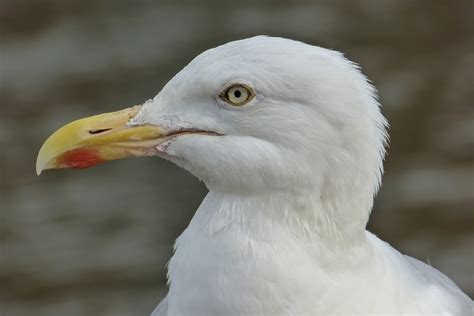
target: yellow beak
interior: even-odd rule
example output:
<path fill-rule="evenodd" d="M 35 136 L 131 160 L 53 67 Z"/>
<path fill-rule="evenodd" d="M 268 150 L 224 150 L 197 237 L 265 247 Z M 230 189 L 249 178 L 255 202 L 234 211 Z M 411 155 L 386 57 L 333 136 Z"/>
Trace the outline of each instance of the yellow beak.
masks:
<path fill-rule="evenodd" d="M 61 128 L 51 135 L 42 146 L 37 157 L 36 170 L 38 176 L 44 169 L 65 168 L 85 168 L 101 162 L 130 157 L 155 155 L 156 140 L 165 135 L 164 131 L 160 126 L 150 125 L 128 126 L 127 124 L 138 112 L 141 106 L 136 106 L 116 112 L 101 114 L 74 121 Z"/>

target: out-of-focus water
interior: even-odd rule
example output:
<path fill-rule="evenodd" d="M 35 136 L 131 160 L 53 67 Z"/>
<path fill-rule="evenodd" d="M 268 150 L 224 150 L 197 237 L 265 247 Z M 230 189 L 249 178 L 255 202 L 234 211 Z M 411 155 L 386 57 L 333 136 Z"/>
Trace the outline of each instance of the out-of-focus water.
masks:
<path fill-rule="evenodd" d="M 226 4 L 210 0 L 195 2 L 152 1 L 4 0 L 0 2 L 0 110 L 1 179 L 0 264 L 0 314 L 5 315 L 140 315 L 149 313 L 165 293 L 165 264 L 171 255 L 173 241 L 186 226 L 206 191 L 204 185 L 187 173 L 164 161 L 151 158 L 114 162 L 83 171 L 50 171 L 36 178 L 34 167 L 37 151 L 47 136 L 58 127 L 74 119 L 139 103 L 156 94 L 166 82 L 199 52 L 231 40 L 261 34 L 284 36 L 343 51 L 351 59 L 358 62 L 379 89 L 383 110 L 391 125 L 391 140 L 383 187 L 377 199 L 370 224 L 371 230 L 404 252 L 431 263 L 455 280 L 470 295 L 474 295 L 473 202 L 474 188 L 473 157 L 474 133 L 473 90 L 474 74 L 473 13 L 471 1 L 313 1 L 233 1 Z"/>

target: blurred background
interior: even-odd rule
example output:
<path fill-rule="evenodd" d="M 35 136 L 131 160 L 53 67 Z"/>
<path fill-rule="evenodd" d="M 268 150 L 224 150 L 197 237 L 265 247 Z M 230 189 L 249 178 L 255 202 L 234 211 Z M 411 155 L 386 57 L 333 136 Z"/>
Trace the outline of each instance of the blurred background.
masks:
<path fill-rule="evenodd" d="M 0 0 L 0 147 L 0 215 L 0 315 L 148 315 L 166 292 L 165 265 L 172 253 L 173 242 L 186 226 L 206 192 L 205 186 L 186 172 L 165 161 L 155 158 L 117 161 L 86 170 L 48 171 L 38 178 L 35 174 L 35 159 L 40 146 L 52 131 L 74 119 L 139 103 L 155 95 L 163 85 L 198 53 L 229 41 L 259 34 L 283 36 L 342 51 L 359 64 L 379 89 L 384 114 L 391 124 L 391 140 L 383 186 L 377 198 L 369 229 L 404 252 L 431 264 L 445 273 L 473 298 L 474 292 L 474 173 L 473 169 L 474 127 L 473 1 L 397 1 L 393 0 L 333 1 L 221 1 L 91 0 Z"/>

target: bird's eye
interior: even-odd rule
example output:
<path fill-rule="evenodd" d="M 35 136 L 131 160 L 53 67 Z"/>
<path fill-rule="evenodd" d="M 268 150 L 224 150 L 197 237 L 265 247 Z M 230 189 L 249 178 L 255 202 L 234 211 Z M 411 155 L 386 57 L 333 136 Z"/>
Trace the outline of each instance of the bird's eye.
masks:
<path fill-rule="evenodd" d="M 221 98 L 228 103 L 234 106 L 241 106 L 247 103 L 252 100 L 255 95 L 255 93 L 252 88 L 242 84 L 235 84 L 224 90 L 220 95 Z"/>

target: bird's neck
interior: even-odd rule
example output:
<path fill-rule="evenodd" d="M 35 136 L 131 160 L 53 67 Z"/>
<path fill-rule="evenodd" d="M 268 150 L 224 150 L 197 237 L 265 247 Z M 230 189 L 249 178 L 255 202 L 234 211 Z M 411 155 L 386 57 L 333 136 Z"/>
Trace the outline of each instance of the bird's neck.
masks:
<path fill-rule="evenodd" d="M 230 229 L 239 229 L 255 240 L 272 240 L 276 234 L 284 232 L 290 234 L 292 238 L 301 242 L 311 242 L 326 246 L 332 249 L 341 249 L 353 246 L 365 240 L 365 226 L 355 224 L 342 218 L 349 210 L 340 210 L 335 207 L 347 207 L 343 204 L 323 198 L 311 191 L 302 191 L 296 192 L 268 192 L 264 194 L 238 194 L 210 191 L 199 208 L 190 224 L 190 228 L 200 230 L 200 233 L 211 236 Z"/>
<path fill-rule="evenodd" d="M 175 253 L 168 266 L 168 273 L 170 285 L 169 300 L 169 307 L 173 314 L 181 314 L 208 315 L 208 306 L 213 306 L 216 315 L 235 314 L 255 315 L 264 314 L 274 314 L 286 309 L 285 304 L 291 295 L 298 293 L 292 300 L 296 306 L 323 297 L 330 287 L 334 293 L 334 282 L 329 276 L 342 275 L 342 271 L 359 271 L 368 267 L 367 262 L 371 250 L 363 232 L 347 241 L 348 236 L 341 233 L 328 214 L 315 216 L 319 211 L 314 207 L 321 207 L 304 194 L 297 197 L 293 194 L 260 194 L 256 196 L 211 192 L 205 198 L 188 227 L 178 239 L 175 246 Z M 255 305 L 256 301 L 267 303 Z M 301 292 L 302 288 L 310 290 Z"/>

